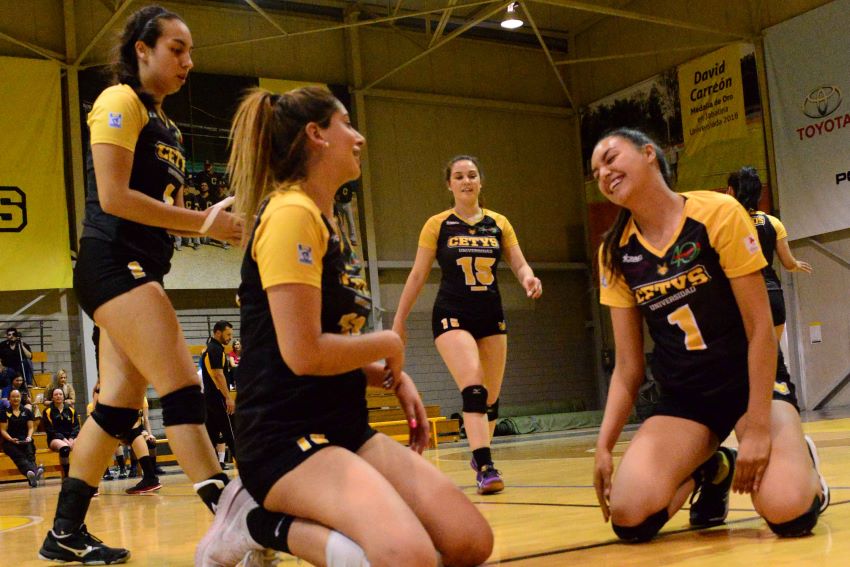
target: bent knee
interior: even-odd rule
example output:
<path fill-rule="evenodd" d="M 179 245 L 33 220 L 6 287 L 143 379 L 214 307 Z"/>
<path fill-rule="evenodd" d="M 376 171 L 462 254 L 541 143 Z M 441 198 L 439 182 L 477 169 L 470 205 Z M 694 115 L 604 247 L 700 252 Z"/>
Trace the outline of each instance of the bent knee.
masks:
<path fill-rule="evenodd" d="M 658 533 L 668 520 L 669 516 L 666 507 L 661 510 L 647 516 L 641 521 L 635 523 L 621 524 L 612 514 L 612 528 L 616 535 L 621 539 L 628 542 L 637 543 L 649 541 Z"/>
<path fill-rule="evenodd" d="M 808 511 L 817 495 L 817 490 L 799 490 L 784 491 L 780 494 L 775 494 L 770 496 L 762 495 L 754 501 L 757 512 L 769 523 L 782 524 L 802 516 Z"/>
<path fill-rule="evenodd" d="M 471 567 L 485 563 L 492 553 L 494 545 L 494 537 L 491 527 L 483 520 L 483 526 L 468 530 L 461 536 L 455 537 L 440 549 L 444 564 L 459 567 Z"/>
<path fill-rule="evenodd" d="M 366 551 L 367 557 L 372 567 L 386 567 L 405 566 L 416 567 L 436 567 L 437 554 L 436 550 L 428 537 L 395 536 L 383 538 L 383 541 L 375 541 L 373 545 L 367 546 Z"/>
<path fill-rule="evenodd" d="M 810 534 L 817 523 L 819 512 L 820 502 L 818 498 L 814 498 L 807 510 L 801 514 L 787 521 L 775 523 L 765 518 L 771 530 L 780 537 L 798 537 Z"/>

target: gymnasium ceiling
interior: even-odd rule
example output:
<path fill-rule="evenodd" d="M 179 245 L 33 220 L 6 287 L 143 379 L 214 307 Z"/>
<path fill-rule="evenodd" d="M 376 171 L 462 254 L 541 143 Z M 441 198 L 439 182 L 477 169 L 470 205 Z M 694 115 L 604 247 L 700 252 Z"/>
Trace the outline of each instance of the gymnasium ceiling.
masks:
<path fill-rule="evenodd" d="M 376 26 L 389 29 L 417 47 L 418 55 L 392 69 L 364 88 L 379 88 L 382 80 L 459 37 L 499 43 L 543 52 L 560 85 L 569 106 L 575 106 L 569 85 L 590 65 L 618 65 L 639 61 L 647 70 L 647 76 L 671 65 L 701 55 L 729 42 L 753 39 L 765 28 L 828 2 L 819 0 L 522 0 L 518 8 L 525 25 L 516 31 L 503 30 L 500 25 L 508 0 L 165 0 L 166 5 L 177 10 L 202 8 L 225 20 L 236 11 L 258 15 L 262 18 L 250 37 L 230 42 L 208 37 L 198 38 L 196 49 L 260 42 L 267 46 L 297 35 L 319 37 L 325 31 L 355 27 Z M 130 12 L 146 3 L 135 0 L 63 0 L 64 12 L 91 15 L 88 29 L 79 25 L 75 45 L 68 45 L 60 12 L 54 30 L 28 35 L 17 30 L 11 5 L 21 0 L 0 0 L 0 53 L 41 55 L 81 69 L 103 63 L 103 47 Z M 44 6 L 57 10 L 58 0 L 40 0 Z M 298 30 L 287 29 L 295 19 L 300 22 Z"/>

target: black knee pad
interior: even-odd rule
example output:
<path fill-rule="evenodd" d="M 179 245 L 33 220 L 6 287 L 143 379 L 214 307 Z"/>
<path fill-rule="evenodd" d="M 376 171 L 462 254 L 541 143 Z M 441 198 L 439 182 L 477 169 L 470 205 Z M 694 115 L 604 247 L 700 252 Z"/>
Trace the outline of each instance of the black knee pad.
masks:
<path fill-rule="evenodd" d="M 206 415 L 204 397 L 199 385 L 191 385 L 167 394 L 160 399 L 162 410 L 163 423 L 164 427 L 187 424 L 204 424 Z"/>
<path fill-rule="evenodd" d="M 68 446 L 65 446 L 61 447 L 58 453 L 59 453 L 60 459 L 67 459 L 69 456 L 71 452 L 71 448 Z"/>
<path fill-rule="evenodd" d="M 463 412 L 484 414 L 487 413 L 487 402 L 488 390 L 482 385 L 474 385 L 464 388 L 461 393 L 463 402 Z"/>
<path fill-rule="evenodd" d="M 651 515 L 639 525 L 626 527 L 617 525 L 612 522 L 612 526 L 615 533 L 622 540 L 633 543 L 645 542 L 651 540 L 660 530 L 669 519 L 668 513 L 665 508 L 660 511 Z"/>
<path fill-rule="evenodd" d="M 94 420 L 107 434 L 118 439 L 124 439 L 128 433 L 133 427 L 139 416 L 139 409 L 117 407 L 111 406 L 97 402 L 91 416 Z"/>
<path fill-rule="evenodd" d="M 156 441 L 150 438 L 148 438 L 147 440 L 146 438 L 146 443 L 149 450 L 150 451 L 156 448 Z"/>
<path fill-rule="evenodd" d="M 792 520 L 779 524 L 767 522 L 771 530 L 780 537 L 798 537 L 808 535 L 816 525 L 818 520 L 820 503 L 818 498 L 815 496 L 812 506 L 802 515 Z"/>
<path fill-rule="evenodd" d="M 489 422 L 495 421 L 499 416 L 499 399 L 497 398 L 495 402 L 487 407 L 487 417 Z"/>

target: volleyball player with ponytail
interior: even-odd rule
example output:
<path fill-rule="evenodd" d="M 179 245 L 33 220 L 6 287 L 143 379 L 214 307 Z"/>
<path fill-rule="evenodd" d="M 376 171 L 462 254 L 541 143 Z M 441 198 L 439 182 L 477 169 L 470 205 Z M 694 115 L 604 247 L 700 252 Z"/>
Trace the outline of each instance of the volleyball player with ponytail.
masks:
<path fill-rule="evenodd" d="M 237 454 L 241 479 L 232 481 L 222 495 L 221 506 L 230 512 L 203 540 L 198 554 L 209 555 L 230 526 L 245 526 L 253 539 L 262 546 L 293 553 L 317 565 L 434 566 L 439 552 L 447 565 L 477 565 L 488 559 L 494 539 L 486 520 L 452 481 L 419 455 L 429 441 L 427 416 L 413 381 L 403 370 L 403 343 L 393 331 L 361 332 L 371 308 L 371 300 L 346 275 L 340 231 L 333 216 L 334 194 L 341 185 L 360 176 L 360 161 L 365 141 L 353 126 L 343 105 L 324 89 L 309 87 L 278 95 L 258 89 L 247 95 L 237 111 L 231 133 L 232 149 L 228 168 L 238 211 L 254 222 L 246 227 L 246 249 L 239 292 L 243 343 L 237 411 Z M 411 450 L 370 428 L 365 397 L 366 384 L 387 387 L 395 393 L 410 425 Z M 342 554 L 351 560 L 336 564 Z"/>

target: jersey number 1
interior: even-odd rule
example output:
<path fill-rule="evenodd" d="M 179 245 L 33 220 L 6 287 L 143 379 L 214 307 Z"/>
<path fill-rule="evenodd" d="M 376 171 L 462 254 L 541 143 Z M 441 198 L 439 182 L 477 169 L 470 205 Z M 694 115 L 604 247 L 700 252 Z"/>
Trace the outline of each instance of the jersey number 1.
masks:
<path fill-rule="evenodd" d="M 455 262 L 462 268 L 465 278 L 466 285 L 470 286 L 471 291 L 486 291 L 489 285 L 494 282 L 494 277 L 492 271 L 492 267 L 495 263 L 495 258 L 481 257 L 474 257 L 474 270 L 473 267 L 473 257 L 459 257 Z"/>
<path fill-rule="evenodd" d="M 668 315 L 667 319 L 670 324 L 678 326 L 685 334 L 685 345 L 687 350 L 706 350 L 707 346 L 704 341 L 692 310 L 688 305 L 684 305 Z"/>

